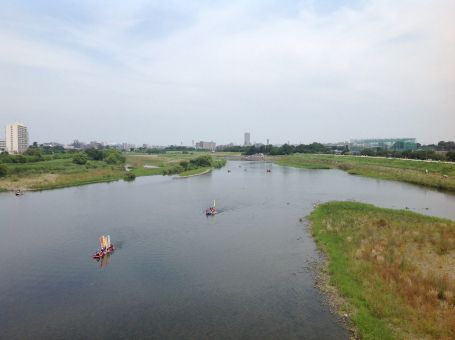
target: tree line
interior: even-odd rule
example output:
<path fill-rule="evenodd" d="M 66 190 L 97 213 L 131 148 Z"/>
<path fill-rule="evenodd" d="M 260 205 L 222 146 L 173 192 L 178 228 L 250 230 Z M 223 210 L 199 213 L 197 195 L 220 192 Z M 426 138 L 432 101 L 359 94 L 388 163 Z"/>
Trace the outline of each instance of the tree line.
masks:
<path fill-rule="evenodd" d="M 239 146 L 231 146 L 220 149 L 220 151 L 235 152 L 240 152 L 245 155 L 251 155 L 261 153 L 267 155 L 287 155 L 297 153 L 331 153 L 332 149 L 329 148 L 320 143 L 314 142 L 310 144 L 304 144 L 296 145 L 285 144 L 281 146 L 265 145 Z"/>
<path fill-rule="evenodd" d="M 220 151 L 233 152 L 239 152 L 245 155 L 251 155 L 261 153 L 267 155 L 288 155 L 297 153 L 342 154 L 358 154 L 367 156 L 403 158 L 426 160 L 427 159 L 443 161 L 450 161 L 455 162 L 455 142 L 450 141 L 446 142 L 442 141 L 437 144 L 423 145 L 418 144 L 418 150 L 408 150 L 400 151 L 381 148 L 370 148 L 364 149 L 359 152 L 352 152 L 346 144 L 344 147 L 328 147 L 320 143 L 314 142 L 310 144 L 291 145 L 285 144 L 279 147 L 270 145 L 242 146 L 232 146 L 221 148 Z"/>
<path fill-rule="evenodd" d="M 450 151 L 443 153 L 439 153 L 435 150 L 427 149 L 412 150 L 398 151 L 388 150 L 380 148 L 369 148 L 361 151 L 361 155 L 377 157 L 383 157 L 402 158 L 423 160 L 427 160 L 448 161 L 455 162 L 455 151 Z"/>

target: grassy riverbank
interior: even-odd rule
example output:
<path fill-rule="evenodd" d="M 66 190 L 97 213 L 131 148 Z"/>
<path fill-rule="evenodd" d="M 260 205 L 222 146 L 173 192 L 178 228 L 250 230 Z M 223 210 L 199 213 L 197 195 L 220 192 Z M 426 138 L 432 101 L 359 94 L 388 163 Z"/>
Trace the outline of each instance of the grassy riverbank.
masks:
<path fill-rule="evenodd" d="M 208 167 L 204 167 L 195 169 L 192 170 L 188 170 L 183 172 L 178 175 L 181 177 L 190 177 L 204 174 L 210 172 L 212 168 Z"/>
<path fill-rule="evenodd" d="M 42 190 L 89 184 L 94 183 L 114 181 L 124 179 L 127 172 L 124 164 L 109 164 L 104 161 L 91 160 L 82 165 L 73 163 L 72 158 L 62 158 L 26 163 L 14 163 L 4 164 L 7 170 L 7 175 L 0 178 L 0 191 L 27 190 Z M 199 174 L 212 168 L 221 167 L 225 164 L 224 158 L 231 153 L 220 153 L 196 152 L 192 153 L 170 152 L 165 154 L 153 155 L 125 153 L 126 160 L 131 172 L 136 176 L 164 175 L 179 174 L 186 176 Z M 193 161 L 201 156 L 206 156 L 209 163 L 205 164 L 197 164 Z"/>
<path fill-rule="evenodd" d="M 396 180 L 425 186 L 455 192 L 455 164 L 448 163 L 410 160 L 394 159 L 374 157 L 350 156 L 341 156 L 317 154 L 295 154 L 287 156 L 279 156 L 271 157 L 272 161 L 280 165 L 303 168 L 314 169 L 340 169 L 354 175 L 359 175 L 383 179 Z"/>
<path fill-rule="evenodd" d="M 113 181 L 123 178 L 125 172 L 122 165 L 110 165 L 102 161 L 90 161 L 84 165 L 74 164 L 71 158 L 48 160 L 39 162 L 16 164 L 6 164 L 9 175 L 0 178 L 0 187 L 3 191 L 12 190 L 41 190 L 88 184 L 92 183 Z"/>
<path fill-rule="evenodd" d="M 344 313 L 348 313 L 363 339 L 455 339 L 455 222 L 426 216 L 411 212 L 377 208 L 371 205 L 351 202 L 330 202 L 317 207 L 310 216 L 312 232 L 317 243 L 327 255 L 330 281 L 345 300 Z"/>
<path fill-rule="evenodd" d="M 166 175 L 179 174 L 182 176 L 187 176 L 199 174 L 213 168 L 219 168 L 225 165 L 225 158 L 231 155 L 231 153 L 219 153 L 197 152 L 190 153 L 172 152 L 173 153 L 159 154 L 128 154 L 126 160 L 127 164 L 132 168 L 131 171 L 137 176 L 142 176 L 162 174 Z M 204 162 L 203 158 L 201 162 L 195 162 L 197 159 L 201 160 L 201 156 L 207 158 Z"/>

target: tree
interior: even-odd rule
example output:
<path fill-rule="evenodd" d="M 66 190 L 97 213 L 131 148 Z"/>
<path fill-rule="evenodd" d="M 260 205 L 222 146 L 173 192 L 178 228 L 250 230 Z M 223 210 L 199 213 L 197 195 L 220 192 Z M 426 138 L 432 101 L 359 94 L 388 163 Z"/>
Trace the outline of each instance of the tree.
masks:
<path fill-rule="evenodd" d="M 120 164 L 124 163 L 126 159 L 125 158 L 118 150 L 107 150 L 105 154 L 105 159 L 106 163 L 111 164 Z"/>
<path fill-rule="evenodd" d="M 87 153 L 88 158 L 92 160 L 96 160 L 98 161 L 103 160 L 104 156 L 105 156 L 103 152 L 103 151 L 97 149 L 91 148 L 87 149 L 85 151 L 86 155 Z"/>
<path fill-rule="evenodd" d="M 449 151 L 451 152 L 447 152 L 446 157 L 446 158 L 448 161 L 455 162 L 455 151 Z"/>
<path fill-rule="evenodd" d="M 72 158 L 73 163 L 77 164 L 82 165 L 86 164 L 88 159 L 87 155 L 83 152 L 79 152 L 79 153 L 74 154 L 73 159 Z"/>

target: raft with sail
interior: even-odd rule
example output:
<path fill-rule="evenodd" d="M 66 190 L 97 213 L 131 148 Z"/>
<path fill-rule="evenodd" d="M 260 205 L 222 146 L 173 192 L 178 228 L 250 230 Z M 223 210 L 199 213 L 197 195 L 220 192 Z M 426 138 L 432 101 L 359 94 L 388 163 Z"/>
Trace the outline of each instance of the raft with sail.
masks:
<path fill-rule="evenodd" d="M 206 210 L 206 216 L 211 216 L 216 215 L 217 211 L 215 207 L 215 199 L 213 202 L 213 206 L 212 206 L 207 209 Z"/>
<path fill-rule="evenodd" d="M 100 245 L 100 249 L 92 256 L 93 258 L 98 260 L 103 258 L 114 251 L 114 247 L 112 243 L 111 242 L 110 235 L 101 235 L 99 239 Z"/>

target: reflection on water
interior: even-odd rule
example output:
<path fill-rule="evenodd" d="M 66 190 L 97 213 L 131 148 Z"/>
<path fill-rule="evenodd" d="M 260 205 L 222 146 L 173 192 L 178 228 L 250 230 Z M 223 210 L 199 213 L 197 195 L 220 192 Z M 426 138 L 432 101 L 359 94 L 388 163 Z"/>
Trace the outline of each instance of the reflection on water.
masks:
<path fill-rule="evenodd" d="M 104 257 L 95 259 L 94 260 L 99 263 L 99 267 L 102 268 L 107 266 L 109 262 L 109 260 L 111 256 L 111 254 L 106 254 Z"/>
<path fill-rule="evenodd" d="M 299 219 L 311 212 L 314 202 L 320 201 L 353 199 L 393 208 L 408 208 L 418 212 L 455 219 L 455 200 L 453 196 L 406 184 L 358 177 L 334 170 L 301 170 L 260 163 L 228 162 L 229 174 L 224 168 L 202 176 L 175 181 L 168 177 L 143 177 L 131 183 L 120 182 L 32 193 L 17 198 L 10 194 L 0 194 L 0 338 L 36 339 L 63 338 L 243 338 L 274 339 L 278 338 L 333 339 L 348 338 L 348 334 L 329 311 L 324 299 L 314 287 L 314 273 L 307 267 L 319 258 L 313 240 Z M 95 265 L 91 257 L 94 241 L 105 234 L 113 237 L 118 250 Z M 206 218 L 204 211 L 213 198 L 220 211 L 216 216 Z"/>

